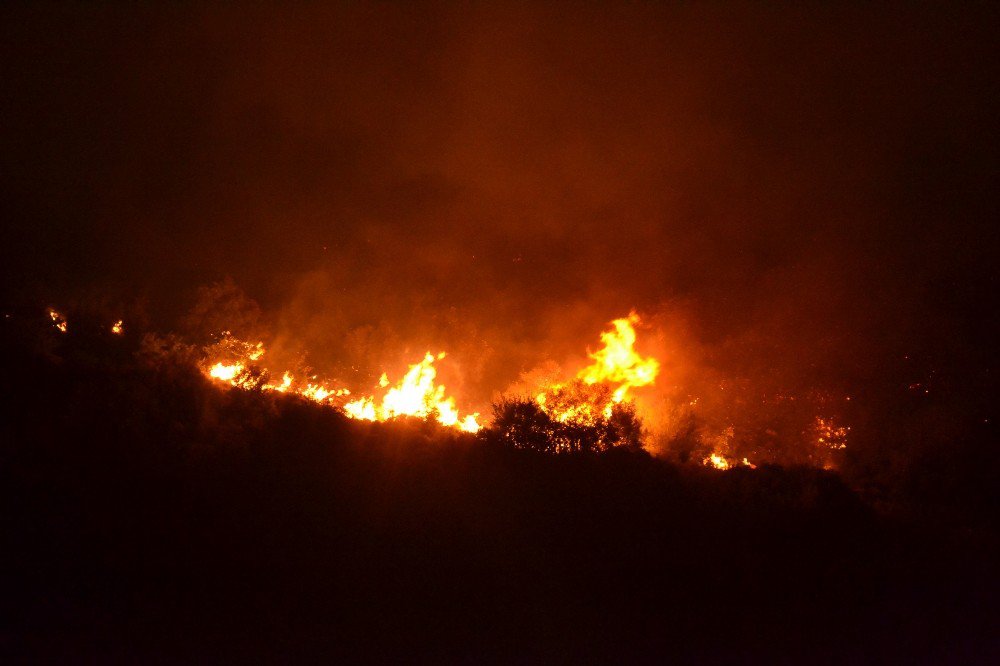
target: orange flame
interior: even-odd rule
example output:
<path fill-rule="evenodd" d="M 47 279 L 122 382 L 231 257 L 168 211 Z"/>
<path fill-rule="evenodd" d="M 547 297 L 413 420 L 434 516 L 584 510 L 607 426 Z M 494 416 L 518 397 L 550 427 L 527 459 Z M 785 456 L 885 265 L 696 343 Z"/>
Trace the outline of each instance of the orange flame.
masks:
<path fill-rule="evenodd" d="M 221 362 L 212 366 L 208 372 L 209 376 L 215 379 L 232 383 L 243 373 L 244 369 L 243 364 L 238 363 L 227 365 Z"/>
<path fill-rule="evenodd" d="M 558 422 L 592 425 L 601 417 L 610 418 L 614 405 L 625 400 L 630 389 L 654 384 L 661 364 L 654 357 L 643 357 L 634 350 L 636 335 L 634 327 L 641 321 L 636 313 L 632 312 L 625 318 L 617 319 L 611 322 L 613 328 L 601 333 L 602 349 L 587 354 L 594 362 L 576 374 L 577 382 L 568 384 L 552 384 L 536 396 L 537 403 Z"/>
<path fill-rule="evenodd" d="M 436 373 L 433 362 L 445 357 L 444 352 L 436 356 L 427 353 L 422 361 L 412 366 L 400 382 L 386 392 L 379 404 L 373 396 L 364 396 L 340 406 L 349 418 L 382 421 L 399 416 L 413 416 L 423 418 L 434 418 L 441 424 L 472 433 L 479 431 L 478 413 L 460 416 L 453 397 L 447 396 L 445 387 L 435 383 Z M 265 368 L 258 368 L 257 363 L 266 354 L 263 342 L 249 343 L 232 338 L 228 332 L 224 332 L 220 344 L 228 360 L 213 359 L 205 363 L 205 372 L 210 378 L 238 387 L 295 394 L 322 404 L 334 405 L 351 393 L 348 389 L 327 384 L 315 377 L 300 383 L 290 372 L 284 372 L 280 381 L 266 379 L 271 375 Z M 389 386 L 388 378 L 384 373 L 379 383 L 382 388 Z M 255 368 L 256 375 L 250 371 Z"/>
<path fill-rule="evenodd" d="M 55 327 L 62 333 L 66 333 L 68 328 L 67 320 L 59 313 L 53 309 L 50 309 L 48 313 Z"/>
<path fill-rule="evenodd" d="M 712 453 L 702 461 L 705 466 L 711 466 L 721 470 L 729 469 L 731 465 L 725 457 L 717 453 Z"/>
<path fill-rule="evenodd" d="M 639 323 L 639 316 L 632 311 L 627 318 L 616 319 L 612 323 L 614 329 L 600 333 L 604 347 L 596 352 L 588 354 L 594 363 L 578 373 L 577 377 L 589 385 L 601 382 L 618 385 L 613 394 L 613 402 L 620 402 L 624 399 L 629 389 L 653 384 L 659 372 L 659 362 L 653 357 L 644 358 L 634 351 L 636 336 L 633 326 Z"/>
<path fill-rule="evenodd" d="M 379 406 L 373 397 L 362 397 L 343 406 L 346 413 L 353 418 L 383 421 L 399 416 L 412 416 L 424 418 L 435 417 L 438 423 L 472 433 L 479 431 L 478 413 L 460 417 L 454 398 L 446 396 L 445 386 L 435 384 L 436 372 L 433 361 L 443 359 L 446 354 L 442 352 L 436 356 L 427 351 L 422 361 L 413 365 L 402 379 L 385 393 Z M 379 385 L 384 388 L 389 385 L 387 375 L 383 373 Z"/>

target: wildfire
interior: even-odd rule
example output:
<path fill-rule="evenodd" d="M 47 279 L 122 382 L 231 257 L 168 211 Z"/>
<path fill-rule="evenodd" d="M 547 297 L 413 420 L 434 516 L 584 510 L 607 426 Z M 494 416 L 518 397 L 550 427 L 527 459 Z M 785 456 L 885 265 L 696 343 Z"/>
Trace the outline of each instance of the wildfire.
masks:
<path fill-rule="evenodd" d="M 119 320 L 113 324 L 110 329 L 111 333 L 117 335 L 121 335 L 124 333 L 123 320 Z"/>
<path fill-rule="evenodd" d="M 640 321 L 637 313 L 633 312 L 625 318 L 617 319 L 611 322 L 613 328 L 601 333 L 600 338 L 604 345 L 599 351 L 587 353 L 594 363 L 577 372 L 576 381 L 565 384 L 552 384 L 536 396 L 536 401 L 551 417 L 560 422 L 592 425 L 600 418 L 610 418 L 615 404 L 621 403 L 626 397 L 630 389 L 653 384 L 659 372 L 660 362 L 652 357 L 643 357 L 634 350 L 636 335 L 634 328 Z"/>

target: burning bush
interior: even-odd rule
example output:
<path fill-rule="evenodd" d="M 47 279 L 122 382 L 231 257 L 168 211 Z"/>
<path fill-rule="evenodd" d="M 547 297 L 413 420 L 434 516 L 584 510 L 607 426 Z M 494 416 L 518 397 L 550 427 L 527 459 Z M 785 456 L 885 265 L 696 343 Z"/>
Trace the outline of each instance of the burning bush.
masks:
<path fill-rule="evenodd" d="M 573 414 L 568 417 L 566 410 L 554 411 L 546 408 L 538 401 L 523 397 L 503 397 L 493 405 L 493 424 L 486 434 L 487 438 L 507 447 L 553 453 L 592 452 L 604 452 L 614 449 L 639 449 L 641 445 L 642 426 L 632 402 L 614 403 L 605 410 L 590 410 L 583 414 Z M 578 381 L 556 392 L 556 402 L 566 401 L 576 405 L 590 404 L 594 401 L 580 400 L 576 394 L 591 389 Z"/>

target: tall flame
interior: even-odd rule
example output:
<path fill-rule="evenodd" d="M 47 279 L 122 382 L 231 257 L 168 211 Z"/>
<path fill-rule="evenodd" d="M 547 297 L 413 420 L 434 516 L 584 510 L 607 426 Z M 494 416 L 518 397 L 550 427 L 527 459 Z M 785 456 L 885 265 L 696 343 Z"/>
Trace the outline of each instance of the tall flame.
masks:
<path fill-rule="evenodd" d="M 569 384 L 558 383 L 547 386 L 545 390 L 536 396 L 538 405 L 557 421 L 591 426 L 599 417 L 610 418 L 615 404 L 624 402 L 630 389 L 654 384 L 661 364 L 654 357 L 643 357 L 635 351 L 636 333 L 634 327 L 641 321 L 636 313 L 632 312 L 625 318 L 613 320 L 611 329 L 600 334 L 604 347 L 588 354 L 593 363 L 579 371 L 576 376 L 577 381 Z"/>
<path fill-rule="evenodd" d="M 659 362 L 653 357 L 644 358 L 635 352 L 634 347 L 636 336 L 633 326 L 638 324 L 640 320 L 636 312 L 631 312 L 627 318 L 616 319 L 612 322 L 613 330 L 602 332 L 600 337 L 605 347 L 588 355 L 595 363 L 579 371 L 577 377 L 589 385 L 601 382 L 618 385 L 612 396 L 613 402 L 621 402 L 631 388 L 644 386 L 652 384 L 659 372 Z"/>

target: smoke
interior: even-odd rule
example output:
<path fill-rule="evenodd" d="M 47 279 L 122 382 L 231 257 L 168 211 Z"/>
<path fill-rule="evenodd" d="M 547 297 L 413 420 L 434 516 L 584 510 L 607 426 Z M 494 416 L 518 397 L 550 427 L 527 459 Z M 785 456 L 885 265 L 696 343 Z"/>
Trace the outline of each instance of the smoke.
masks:
<path fill-rule="evenodd" d="M 649 325 L 639 340 L 665 364 L 651 406 L 681 433 L 690 417 L 674 408 L 696 399 L 718 431 L 727 425 L 719 404 L 755 406 L 778 395 L 848 396 L 881 391 L 885 378 L 950 368 L 956 377 L 993 364 L 997 320 L 987 303 L 996 261 L 989 225 L 996 216 L 995 72 L 990 7 L 950 7 L 570 6 L 514 3 L 502 6 L 257 6 L 253 8 L 5 8 L 2 77 L 15 92 L 4 98 L 3 167 L 10 228 L 2 236 L 9 299 L 75 300 L 84 288 L 146 299 L 155 324 L 169 329 L 188 309 L 194 288 L 230 276 L 261 305 L 276 357 L 307 365 L 360 387 L 371 386 L 383 370 L 397 376 L 426 351 L 447 351 L 440 378 L 479 408 L 547 362 L 575 369 L 608 321 L 637 309 Z M 921 358 L 919 369 L 896 367 L 905 355 Z"/>

